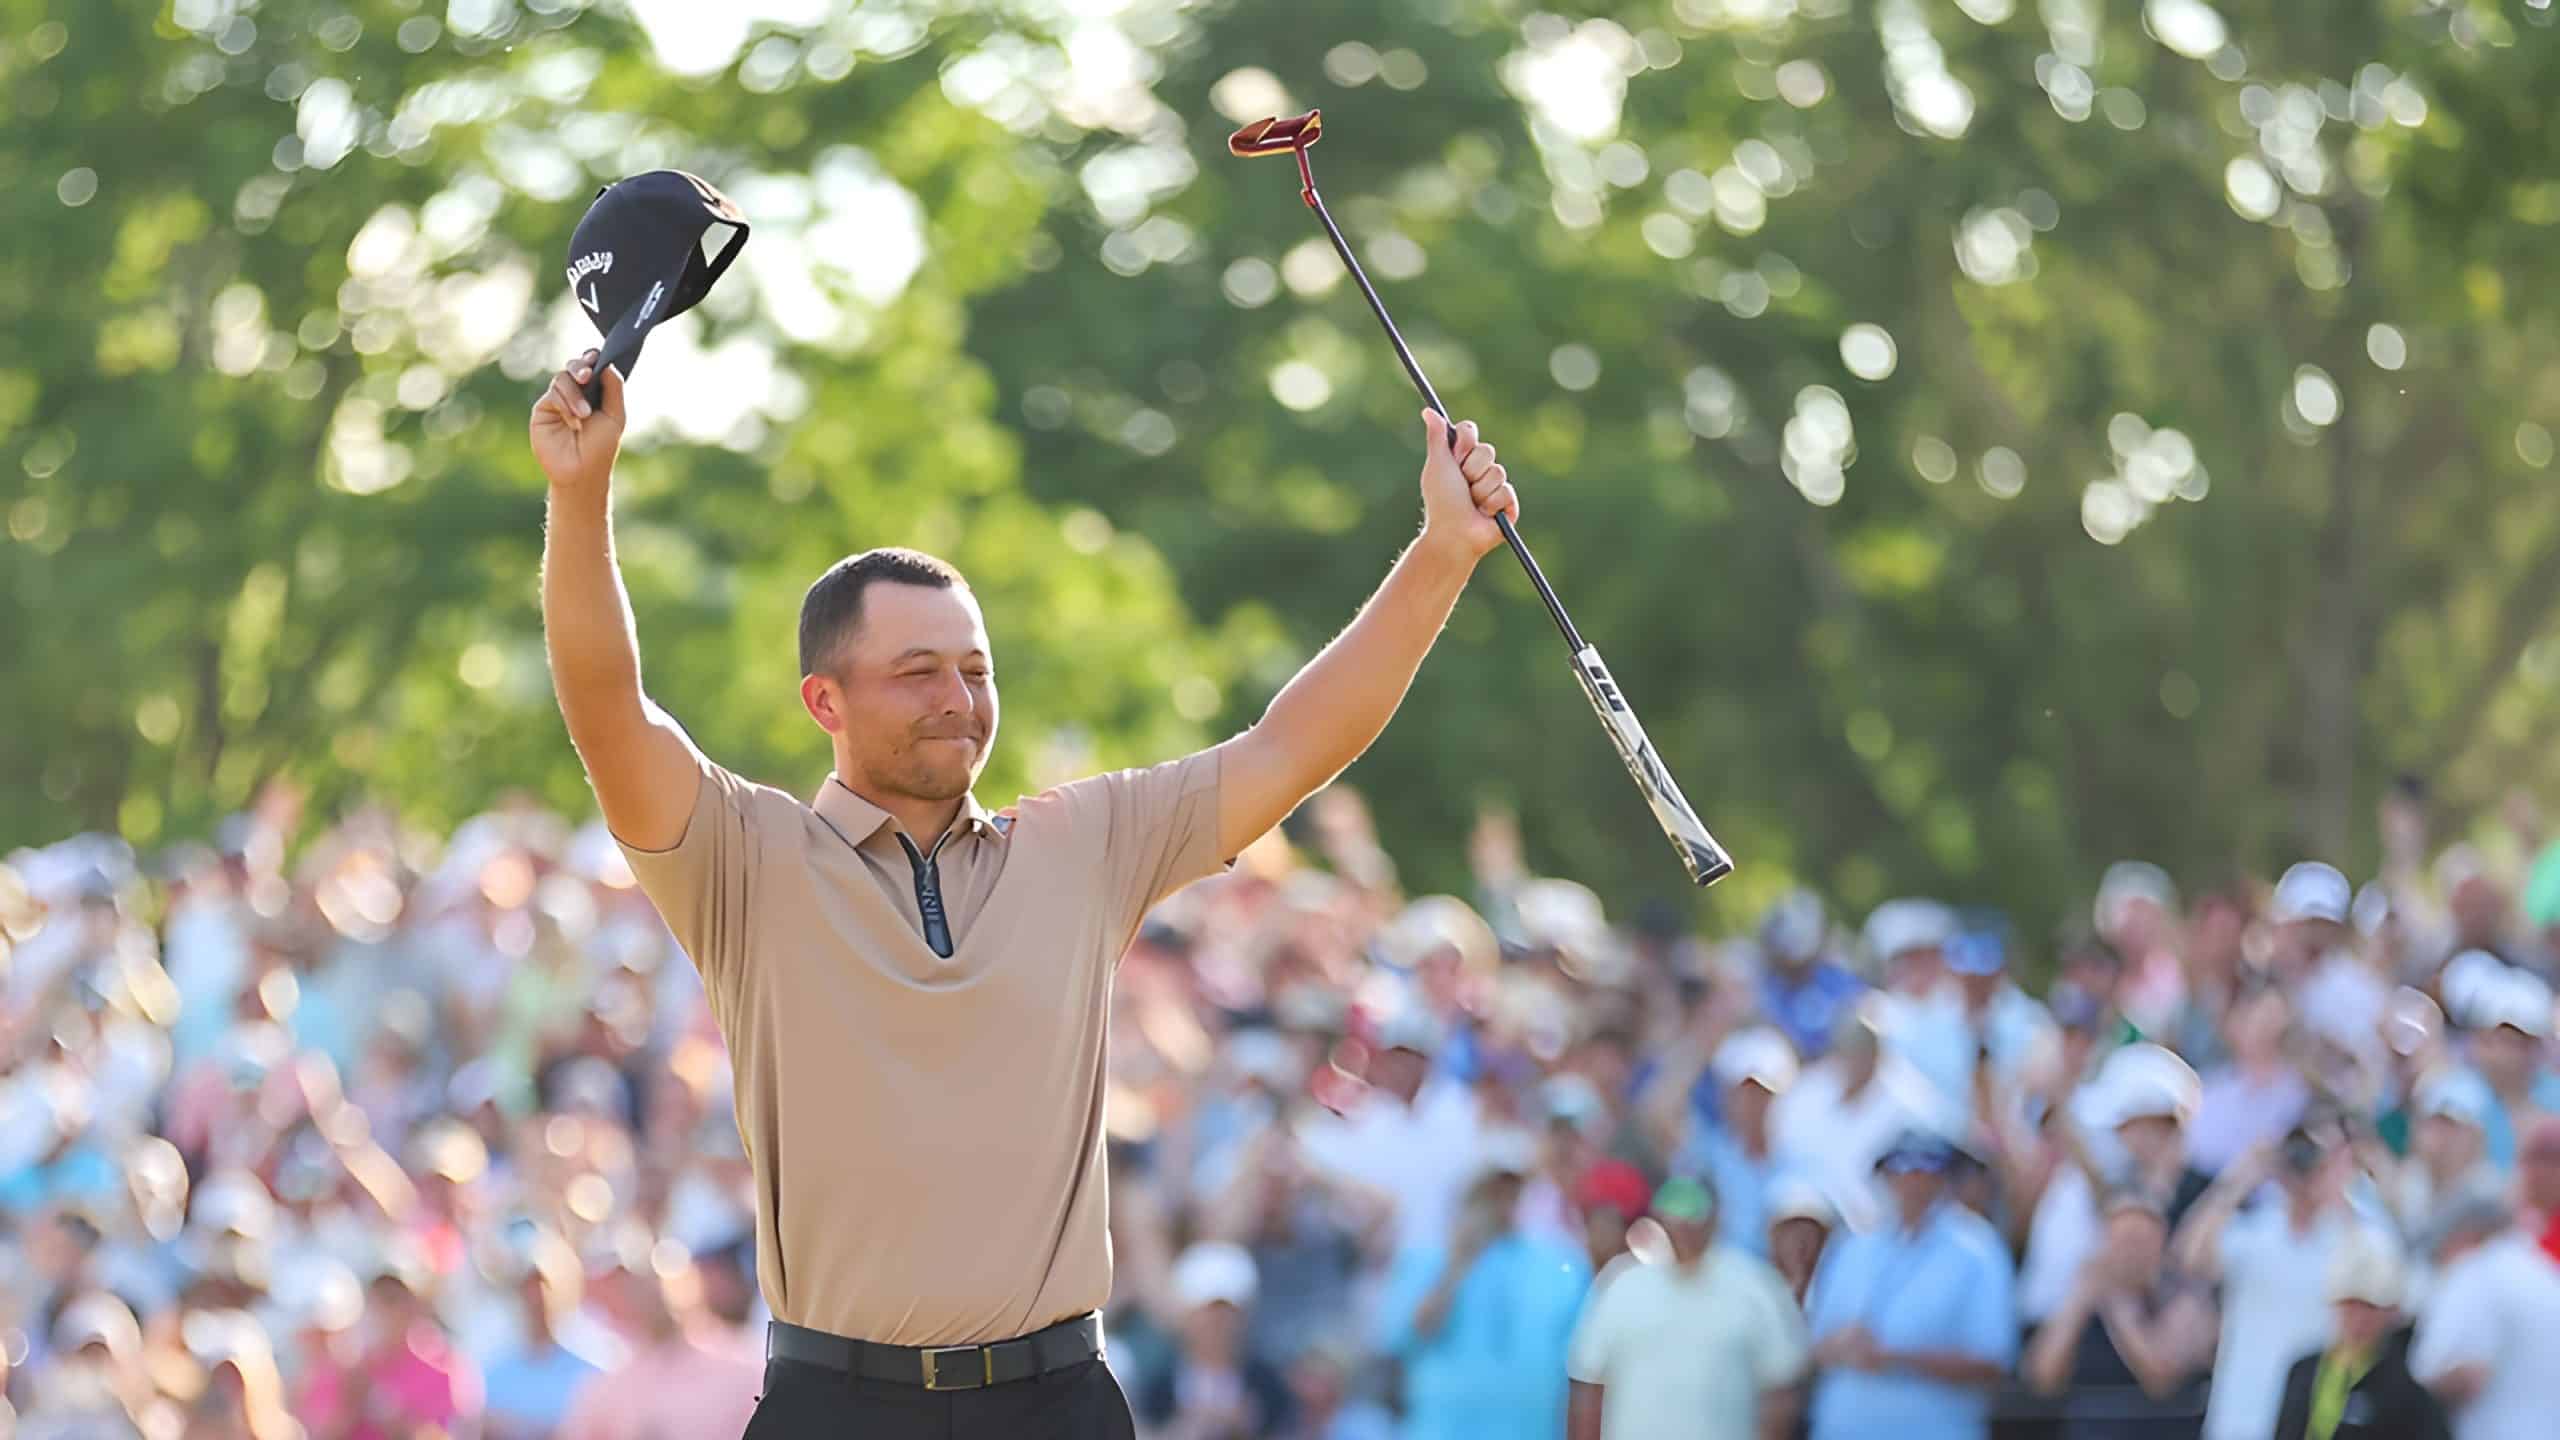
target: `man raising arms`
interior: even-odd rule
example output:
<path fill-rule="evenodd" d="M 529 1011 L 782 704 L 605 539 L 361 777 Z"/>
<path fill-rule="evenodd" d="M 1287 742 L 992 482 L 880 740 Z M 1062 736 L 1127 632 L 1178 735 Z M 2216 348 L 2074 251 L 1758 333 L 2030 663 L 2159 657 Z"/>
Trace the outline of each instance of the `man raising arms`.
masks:
<path fill-rule="evenodd" d="M 551 675 L 571 739 L 636 876 L 699 969 L 734 1065 L 737 1121 L 756 1177 L 759 1283 L 774 1315 L 765 1388 L 748 1437 L 838 1434 L 853 1415 L 878 1436 L 1126 1436 L 1131 1422 L 1100 1355 L 1099 1315 L 1110 1288 L 1102 1117 L 1105 1017 L 1113 969 L 1148 908 L 1170 891 L 1215 871 L 1358 757 L 1384 728 L 1516 496 L 1491 445 L 1426 413 L 1422 530 L 1351 625 L 1281 690 L 1256 726 L 1198 755 L 1057 787 L 991 815 L 970 794 L 997 735 L 998 692 L 986 625 L 966 581 L 946 563 L 906 550 L 873 550 L 841 560 L 810 586 L 800 618 L 801 704 L 830 740 L 834 770 L 809 801 L 738 778 L 706 757 L 644 691 L 634 624 L 612 549 L 609 482 L 625 420 L 621 374 L 606 370 L 600 405 L 585 401 L 592 351 L 555 377 L 530 417 L 531 446 L 550 483 L 542 594 Z"/>

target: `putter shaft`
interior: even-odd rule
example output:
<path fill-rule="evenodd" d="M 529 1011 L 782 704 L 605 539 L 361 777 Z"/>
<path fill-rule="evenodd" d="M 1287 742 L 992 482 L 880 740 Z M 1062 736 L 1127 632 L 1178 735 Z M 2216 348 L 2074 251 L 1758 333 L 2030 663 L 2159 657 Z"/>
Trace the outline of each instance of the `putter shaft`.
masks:
<path fill-rule="evenodd" d="M 1296 151 L 1303 178 L 1302 198 L 1318 216 L 1333 245 L 1387 335 L 1408 376 L 1428 406 L 1452 426 L 1450 433 L 1454 444 L 1454 422 L 1419 365 L 1340 230 L 1330 216 L 1314 186 L 1303 146 Z M 1507 513 L 1494 517 L 1505 541 L 1546 606 L 1570 650 L 1579 653 L 1586 644 Z"/>

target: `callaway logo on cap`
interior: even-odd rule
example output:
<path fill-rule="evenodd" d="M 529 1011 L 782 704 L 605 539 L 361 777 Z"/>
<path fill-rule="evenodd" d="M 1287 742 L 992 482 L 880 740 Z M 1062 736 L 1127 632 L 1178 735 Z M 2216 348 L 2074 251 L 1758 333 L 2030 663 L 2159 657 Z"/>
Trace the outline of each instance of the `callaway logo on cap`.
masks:
<path fill-rule="evenodd" d="M 628 379 L 650 328 L 691 308 L 705 296 L 744 246 L 749 226 L 733 202 L 708 183 L 685 171 L 660 170 L 629 177 L 602 188 L 572 235 L 565 274 L 582 307 L 605 337 L 596 374 L 586 389 L 591 404 L 601 401 L 603 368 L 614 366 Z M 715 255 L 709 247 L 715 232 L 723 237 Z"/>

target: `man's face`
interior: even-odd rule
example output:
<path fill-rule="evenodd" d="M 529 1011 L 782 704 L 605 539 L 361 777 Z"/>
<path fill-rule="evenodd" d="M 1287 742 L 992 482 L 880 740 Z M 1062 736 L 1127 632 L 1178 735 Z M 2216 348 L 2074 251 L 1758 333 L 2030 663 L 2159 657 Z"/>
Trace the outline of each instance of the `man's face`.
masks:
<path fill-rule="evenodd" d="M 1947 1190 L 1948 1178 L 1943 1171 L 1922 1169 L 1889 1174 L 1885 1180 L 1905 1221 L 1915 1220 L 1935 1205 Z"/>
<path fill-rule="evenodd" d="M 2343 1300 L 2336 1304 L 2338 1336 L 2341 1342 L 2353 1349 L 2365 1350 L 2375 1346 L 2390 1329 L 2396 1316 L 2396 1311 L 2358 1300 Z"/>
<path fill-rule="evenodd" d="M 2115 1133 L 2127 1151 L 2146 1167 L 2162 1164 L 2181 1149 L 2182 1131 L 2175 1118 L 2163 1116 L 2137 1116 L 2118 1125 Z"/>
<path fill-rule="evenodd" d="M 1770 1248 L 1772 1261 L 1784 1274 L 1810 1274 L 1818 1262 L 1828 1234 L 1827 1228 L 1815 1219 L 1798 1217 L 1779 1221 L 1770 1232 Z"/>
<path fill-rule="evenodd" d="M 1725 1093 L 1728 1118 L 1734 1128 L 1756 1130 L 1765 1123 L 1774 1099 L 1772 1092 L 1755 1079 L 1745 1079 L 1728 1087 Z"/>
<path fill-rule="evenodd" d="M 2560 1129 L 2546 1125 L 2529 1136 L 2520 1153 L 2519 1173 L 2521 1197 L 2527 1207 L 2548 1215 L 2560 1212 Z"/>
<path fill-rule="evenodd" d="M 2499 1091 L 2512 1092 L 2529 1084 L 2541 1042 L 2511 1025 L 2496 1025 L 2476 1035 L 2473 1042 L 2473 1057 L 2484 1077 Z"/>
<path fill-rule="evenodd" d="M 941 589 L 885 581 L 872 583 L 863 593 L 860 618 L 850 639 L 841 645 L 834 673 L 804 681 L 804 700 L 821 726 L 840 738 L 840 748 L 858 774 L 844 777 L 875 793 L 932 801 L 956 800 L 971 788 L 990 751 L 998 724 L 998 695 L 982 613 L 972 593 L 961 586 Z"/>
<path fill-rule="evenodd" d="M 2481 1131 L 2464 1121 L 2448 1114 L 2434 1114 L 2421 1120 L 2415 1146 L 2422 1160 L 2449 1170 L 2466 1168 L 2476 1164 L 2485 1152 L 2485 1138 Z"/>

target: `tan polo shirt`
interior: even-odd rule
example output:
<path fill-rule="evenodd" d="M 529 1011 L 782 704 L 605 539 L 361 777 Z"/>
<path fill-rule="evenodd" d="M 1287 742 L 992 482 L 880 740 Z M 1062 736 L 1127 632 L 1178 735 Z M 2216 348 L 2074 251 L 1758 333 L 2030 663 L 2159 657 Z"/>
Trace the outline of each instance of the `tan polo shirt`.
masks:
<path fill-rule="evenodd" d="M 734 1068 L 736 1117 L 756 1182 L 760 1287 L 775 1318 L 842 1335 L 905 1346 L 974 1343 L 1014 1337 L 1105 1305 L 1111 1282 L 1103 1121 L 1106 1014 L 1113 973 L 1148 908 L 1169 892 L 1216 869 L 1218 756 L 1208 752 L 1152 768 L 1106 774 L 1047 791 L 996 817 L 971 802 L 936 857 L 955 953 L 938 957 L 924 939 L 912 868 L 893 819 L 830 777 L 812 805 L 705 762 L 688 830 L 673 850 L 624 850 L 639 881 L 701 972 Z"/>

